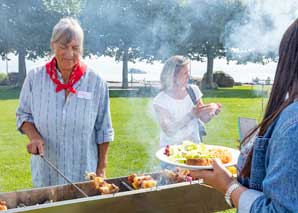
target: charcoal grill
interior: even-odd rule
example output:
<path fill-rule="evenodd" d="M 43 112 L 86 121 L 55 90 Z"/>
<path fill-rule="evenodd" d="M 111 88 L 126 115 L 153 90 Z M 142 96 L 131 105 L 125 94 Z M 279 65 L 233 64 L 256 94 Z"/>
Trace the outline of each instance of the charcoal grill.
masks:
<path fill-rule="evenodd" d="M 160 181 L 156 188 L 133 190 L 127 181 L 127 177 L 119 177 L 105 180 L 109 183 L 113 183 L 119 187 L 119 192 L 114 194 L 102 195 L 95 189 L 92 181 L 76 183 L 89 197 L 85 198 L 71 185 L 62 185 L 19 191 L 4 193 L 0 193 L 0 200 L 5 200 L 9 209 L 7 212 L 50 213 L 48 212 L 79 213 L 106 212 L 110 213 L 125 212 L 163 213 L 190 212 L 212 212 L 225 210 L 229 208 L 222 195 L 214 189 L 197 181 L 193 181 L 192 183 L 186 182 L 171 184 L 166 184 Z M 160 173 L 152 173 L 150 174 L 155 180 L 160 180 Z M 22 205 L 26 207 L 16 207 Z M 53 203 L 44 203 L 51 201 Z"/>

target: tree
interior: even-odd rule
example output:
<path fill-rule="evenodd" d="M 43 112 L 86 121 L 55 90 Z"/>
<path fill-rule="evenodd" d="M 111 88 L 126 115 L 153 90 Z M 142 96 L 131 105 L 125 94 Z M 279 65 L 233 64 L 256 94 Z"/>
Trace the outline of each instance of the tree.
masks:
<path fill-rule="evenodd" d="M 168 8 L 165 3 L 155 0 L 133 0 L 129 1 L 121 0 L 104 0 L 100 1 L 92 0 L 88 0 L 82 16 L 82 22 L 86 29 L 86 46 L 87 54 L 105 55 L 115 57 L 116 62 L 122 60 L 123 64 L 122 69 L 122 88 L 128 88 L 128 61 L 143 60 L 152 61 L 160 56 L 156 50 L 159 43 L 154 36 L 156 27 L 155 24 L 156 18 L 160 16 L 161 7 Z M 164 1 L 167 2 L 171 2 L 168 0 Z"/>
<path fill-rule="evenodd" d="M 216 0 L 212 1 L 206 0 L 200 0 L 199 6 L 193 5 L 198 2 L 196 1 L 191 2 L 187 7 L 188 13 L 184 13 L 188 15 L 188 21 L 191 25 L 189 35 L 185 42 L 180 45 L 181 52 L 189 55 L 191 59 L 201 61 L 207 58 L 207 70 L 206 81 L 204 87 L 207 88 L 214 88 L 213 77 L 213 71 L 214 59 L 217 58 L 226 57 L 227 50 L 224 45 L 224 41 L 223 38 L 226 31 L 226 27 L 229 22 L 236 16 L 243 11 L 243 7 L 240 0 Z"/>
<path fill-rule="evenodd" d="M 72 5 L 65 1 L 62 5 L 61 1 L 47 0 L 28 0 L 24 1 L 12 0 L 1 0 L 0 7 L 4 17 L 0 22 L 4 27 L 4 32 L 0 38 L 0 42 L 1 46 L 0 50 L 2 55 L 12 52 L 18 55 L 19 63 L 19 72 L 21 76 L 21 80 L 22 82 L 26 75 L 26 68 L 25 59 L 35 59 L 38 57 L 43 57 L 49 55 L 50 51 L 50 39 L 53 26 L 57 23 L 60 18 L 66 15 L 74 15 L 77 11 L 77 5 L 81 1 L 72 1 Z M 57 6 L 57 3 L 62 9 L 58 11 L 54 10 Z M 75 8 L 72 11 L 71 8 Z"/>
<path fill-rule="evenodd" d="M 2 28 L 2 30 L 0 34 L 0 53 L 2 57 L 5 57 L 8 52 L 12 51 L 11 48 L 11 41 L 8 39 L 10 34 L 12 36 L 11 29 L 9 26 L 11 24 L 10 21 L 9 13 L 8 8 L 9 8 L 7 4 L 3 1 L 0 1 L 0 17 Z"/>
<path fill-rule="evenodd" d="M 268 85 L 272 84 L 271 83 L 271 77 L 270 79 L 269 75 L 265 81 L 265 84 Z"/>

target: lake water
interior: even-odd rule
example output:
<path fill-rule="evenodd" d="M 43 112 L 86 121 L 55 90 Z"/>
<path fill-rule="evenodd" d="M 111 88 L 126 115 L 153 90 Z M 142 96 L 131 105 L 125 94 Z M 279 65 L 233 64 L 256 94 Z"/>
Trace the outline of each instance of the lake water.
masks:
<path fill-rule="evenodd" d="M 230 61 L 228 65 L 225 59 L 217 59 L 214 63 L 214 71 L 223 71 L 229 74 L 233 77 L 235 81 L 240 82 L 252 82 L 252 79 L 257 77 L 260 79 L 267 79 L 269 76 L 273 81 L 276 67 L 276 63 L 272 62 L 265 65 L 250 63 L 243 65 L 237 65 L 236 62 Z M 115 62 L 113 58 L 109 57 L 97 57 L 87 58 L 83 59 L 88 65 L 92 67 L 102 75 L 105 80 L 112 81 L 121 81 L 122 77 L 122 62 Z M 146 71 L 147 74 L 133 74 L 133 79 L 137 80 L 158 81 L 160 73 L 164 64 L 157 62 L 151 64 L 143 62 L 139 62 L 135 63 L 129 62 L 129 68 L 137 68 Z M 191 70 L 191 75 L 194 76 L 202 77 L 206 71 L 207 63 L 203 62 L 192 61 L 190 66 Z M 8 72 L 17 72 L 18 68 L 18 61 L 16 56 L 10 53 L 9 58 L 11 59 L 8 63 Z M 33 67 L 43 65 L 48 59 L 39 59 L 34 62 L 27 60 L 26 63 L 27 71 L 33 68 Z M 0 72 L 6 72 L 6 61 L 0 60 Z M 131 80 L 131 76 L 129 74 L 129 81 Z"/>

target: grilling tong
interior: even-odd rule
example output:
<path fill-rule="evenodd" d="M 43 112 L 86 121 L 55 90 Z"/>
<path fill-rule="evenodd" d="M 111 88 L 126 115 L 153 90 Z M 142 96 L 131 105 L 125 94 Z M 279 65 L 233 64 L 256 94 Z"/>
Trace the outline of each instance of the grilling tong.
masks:
<path fill-rule="evenodd" d="M 43 155 L 40 155 L 41 158 L 53 169 L 60 175 L 70 184 L 76 189 L 83 195 L 85 196 L 83 197 L 88 197 L 88 195 L 81 189 L 69 179 L 59 170 L 56 166 Z"/>

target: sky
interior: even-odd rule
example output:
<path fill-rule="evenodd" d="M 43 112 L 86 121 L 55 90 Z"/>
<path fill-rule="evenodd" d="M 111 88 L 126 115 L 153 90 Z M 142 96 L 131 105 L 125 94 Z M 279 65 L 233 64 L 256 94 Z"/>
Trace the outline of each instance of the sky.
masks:
<path fill-rule="evenodd" d="M 243 82 L 241 83 L 252 82 L 252 78 L 267 79 L 269 76 L 273 81 L 276 67 L 276 63 L 272 62 L 265 65 L 250 63 L 239 65 L 237 65 L 235 61 L 231 61 L 227 65 L 227 61 L 223 59 L 217 59 L 214 63 L 214 71 L 223 71 L 228 74 L 232 76 L 236 82 Z M 85 58 L 84 60 L 88 66 L 92 67 L 95 71 L 100 73 L 106 81 L 121 81 L 122 77 L 122 62 L 115 62 L 114 58 L 108 57 L 95 57 L 90 58 Z M 163 65 L 161 62 L 156 62 L 153 64 L 143 62 L 139 62 L 135 63 L 129 62 L 129 68 L 137 68 L 143 70 L 147 72 L 147 74 L 134 74 L 133 77 L 136 80 L 158 81 Z M 203 62 L 192 61 L 190 66 L 191 70 L 191 75 L 197 77 L 202 77 L 206 71 L 207 63 Z M 8 63 L 8 72 L 17 72 L 18 68 L 18 61 L 16 55 L 11 54 L 7 57 L 11 59 Z M 44 65 L 48 59 L 39 59 L 35 61 L 26 61 L 26 65 L 27 71 L 37 66 Z M 0 72 L 5 73 L 6 71 L 6 61 L 0 60 Z M 129 74 L 129 80 L 132 78 Z"/>

